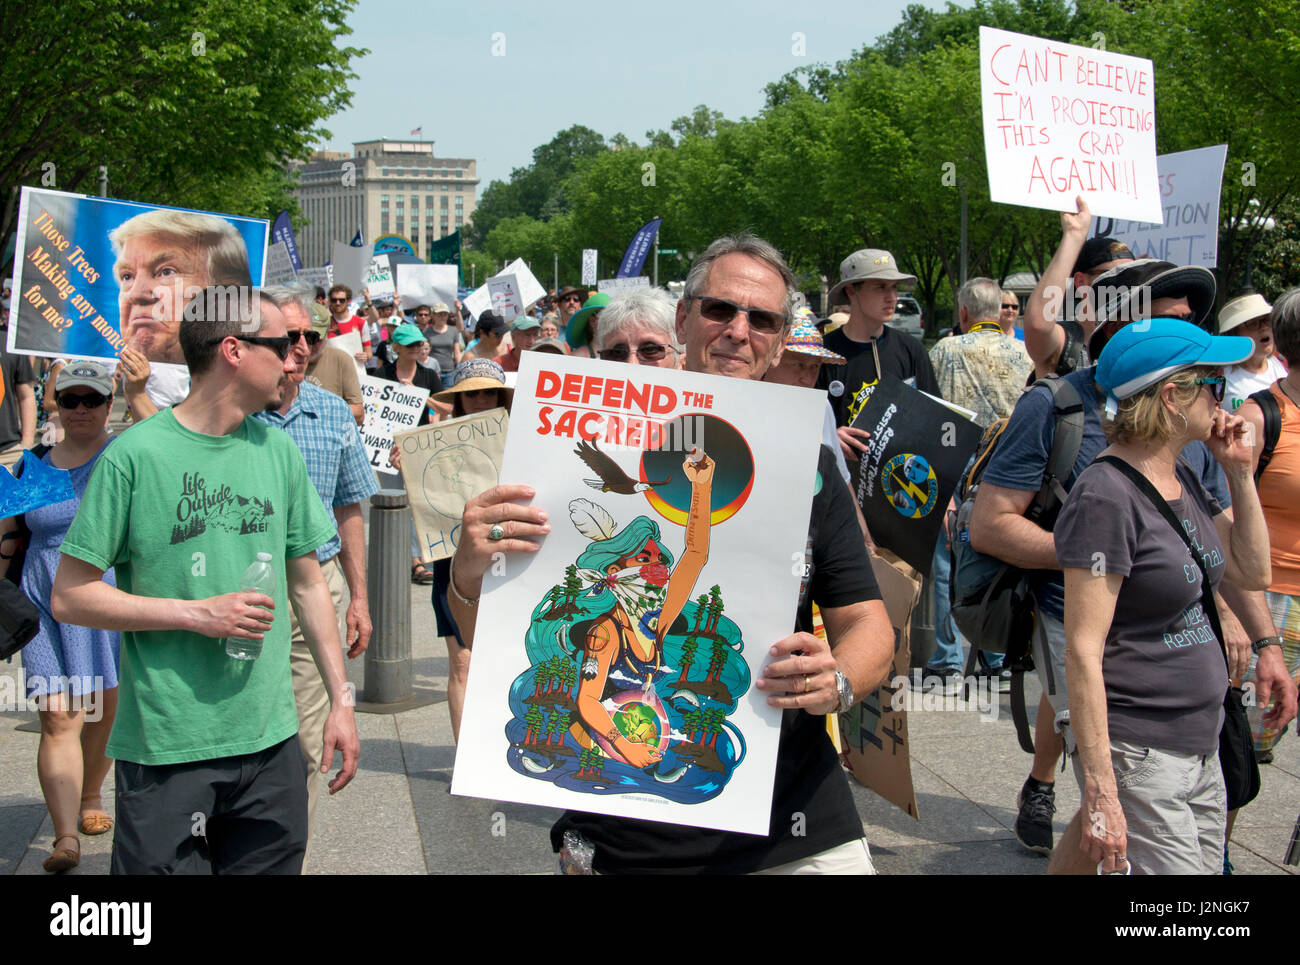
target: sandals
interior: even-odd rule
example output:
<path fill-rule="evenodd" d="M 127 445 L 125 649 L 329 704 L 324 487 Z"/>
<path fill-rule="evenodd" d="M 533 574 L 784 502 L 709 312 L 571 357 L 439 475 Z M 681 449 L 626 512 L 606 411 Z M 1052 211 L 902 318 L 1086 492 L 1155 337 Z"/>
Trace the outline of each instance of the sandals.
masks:
<path fill-rule="evenodd" d="M 99 835 L 109 832 L 113 827 L 113 819 L 100 807 L 87 810 L 83 807 L 87 801 L 99 801 L 99 796 L 83 796 L 81 800 L 83 811 L 79 820 L 79 829 L 81 833 L 90 836 Z"/>
<path fill-rule="evenodd" d="M 415 584 L 424 585 L 429 585 L 433 583 L 435 578 L 431 568 L 432 564 L 418 563 L 411 566 L 411 582 Z"/>
<path fill-rule="evenodd" d="M 54 847 L 51 855 L 43 863 L 43 867 L 46 872 L 54 873 L 63 872 L 74 868 L 79 864 L 80 856 L 79 839 L 76 834 L 58 834 L 52 844 L 57 847 L 59 840 L 73 840 L 75 848 L 60 848 Z"/>

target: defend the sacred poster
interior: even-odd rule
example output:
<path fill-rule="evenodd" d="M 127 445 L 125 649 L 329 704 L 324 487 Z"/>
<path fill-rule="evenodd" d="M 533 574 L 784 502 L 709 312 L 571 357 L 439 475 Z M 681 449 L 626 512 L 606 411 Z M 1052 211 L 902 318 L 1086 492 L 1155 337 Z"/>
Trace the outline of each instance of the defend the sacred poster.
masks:
<path fill-rule="evenodd" d="M 525 351 L 520 365 L 500 482 L 527 483 L 552 526 L 536 554 L 506 554 L 485 574 L 452 792 L 465 795 L 757 834 L 767 834 L 781 716 L 755 686 L 772 644 L 793 632 L 817 470 L 824 396 L 806 389 Z"/>

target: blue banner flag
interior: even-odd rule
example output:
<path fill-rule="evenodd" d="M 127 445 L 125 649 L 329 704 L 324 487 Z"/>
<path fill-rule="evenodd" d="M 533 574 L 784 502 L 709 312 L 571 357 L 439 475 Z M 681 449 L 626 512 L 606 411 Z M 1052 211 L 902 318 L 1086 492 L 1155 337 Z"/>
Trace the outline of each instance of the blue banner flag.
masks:
<path fill-rule="evenodd" d="M 659 229 L 662 219 L 657 217 L 639 229 L 627 248 L 615 277 L 631 277 L 639 275 L 645 260 Z"/>
<path fill-rule="evenodd" d="M 362 247 L 364 243 L 361 227 L 359 226 L 355 234 L 349 244 L 352 247 Z"/>
<path fill-rule="evenodd" d="M 286 246 L 291 262 L 295 272 L 303 268 L 292 227 L 288 210 L 284 210 L 279 213 L 274 221 L 271 232 L 273 242 L 284 242 Z"/>

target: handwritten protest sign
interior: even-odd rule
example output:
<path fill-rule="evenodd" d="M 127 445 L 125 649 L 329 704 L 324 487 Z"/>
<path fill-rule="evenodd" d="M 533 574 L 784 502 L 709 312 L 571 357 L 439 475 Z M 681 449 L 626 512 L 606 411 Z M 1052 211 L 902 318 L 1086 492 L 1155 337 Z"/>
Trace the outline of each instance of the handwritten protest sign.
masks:
<path fill-rule="evenodd" d="M 440 302 L 451 308 L 456 300 L 458 273 L 457 265 L 397 264 L 395 271 L 396 289 L 402 300 L 403 306 L 410 309 L 422 304 L 432 305 Z"/>
<path fill-rule="evenodd" d="M 389 459 L 394 440 L 394 434 L 416 428 L 429 396 L 429 390 L 383 379 L 363 375 L 359 379 L 363 395 L 364 419 L 362 430 L 362 441 L 372 467 L 383 472 L 396 473 Z"/>
<path fill-rule="evenodd" d="M 371 248 L 368 246 L 356 247 L 336 241 L 332 244 L 332 256 L 331 260 L 333 283 L 347 286 L 356 294 L 364 284 L 372 256 Z"/>
<path fill-rule="evenodd" d="M 928 577 L 940 528 L 953 491 L 981 435 L 981 429 L 949 407 L 887 374 L 867 390 L 868 394 L 852 426 L 872 433 L 867 452 L 852 467 L 852 487 L 874 540 Z"/>
<path fill-rule="evenodd" d="M 614 294 L 620 291 L 650 287 L 650 279 L 645 276 L 633 276 L 624 278 L 602 279 L 596 282 L 598 292 Z"/>
<path fill-rule="evenodd" d="M 297 278 L 299 282 L 321 288 L 327 292 L 333 282 L 332 266 L 323 266 L 321 267 L 305 268 L 297 270 Z"/>
<path fill-rule="evenodd" d="M 1227 145 L 1218 145 L 1159 156 L 1158 162 L 1163 224 L 1151 224 L 1114 218 L 1094 218 L 1094 235 L 1113 237 L 1127 244 L 1137 258 L 1154 258 L 1180 265 L 1199 265 L 1213 270 L 1217 265 L 1217 251 L 1220 197 Z"/>
<path fill-rule="evenodd" d="M 267 247 L 264 283 L 268 285 L 281 285 L 292 284 L 296 279 L 296 273 L 293 267 L 291 256 L 285 242 L 277 241 Z"/>
<path fill-rule="evenodd" d="M 263 282 L 269 221 L 100 198 L 24 186 L 20 194 L 7 348 L 10 352 L 49 357 L 89 357 L 113 360 L 129 342 L 154 362 L 184 364 L 178 340 L 179 322 L 186 302 L 209 285 L 221 286 L 234 301 L 230 308 L 249 315 L 254 311 L 250 287 Z M 221 262 L 221 277 L 209 277 L 209 251 L 219 245 L 232 254 Z M 171 254 L 159 265 L 159 255 Z"/>
<path fill-rule="evenodd" d="M 990 192 L 993 201 L 1061 211 L 1075 211 L 1075 196 L 1084 195 L 1094 214 L 1160 223 L 1162 215 L 1156 160 L 1153 68 L 1150 60 L 981 26 L 980 31 L 980 62 L 983 123 Z"/>
<path fill-rule="evenodd" d="M 493 310 L 500 315 L 507 323 L 512 322 L 515 317 L 523 313 L 524 307 L 520 299 L 518 284 L 513 274 L 503 274 L 488 279 L 487 284 L 492 303 Z"/>
<path fill-rule="evenodd" d="M 395 292 L 391 262 L 387 256 L 381 254 L 373 257 L 368 266 L 364 285 L 372 300 L 381 299 L 391 299 Z"/>
<path fill-rule="evenodd" d="M 500 481 L 528 483 L 552 524 L 537 553 L 514 555 L 485 575 L 452 792 L 467 795 L 758 834 L 768 833 L 781 715 L 754 686 L 773 642 L 790 634 L 800 593 L 824 402 L 820 394 L 793 387 L 525 351 L 521 360 Z M 596 638 L 612 641 L 598 657 Z M 636 562 L 644 548 L 650 562 Z"/>
<path fill-rule="evenodd" d="M 424 558 L 437 561 L 451 555 L 458 545 L 461 519 L 466 501 L 497 484 L 510 420 L 504 407 L 443 422 L 408 432 L 396 433 L 393 438 L 401 453 L 401 468 Z"/>
<path fill-rule="evenodd" d="M 581 284 L 590 285 L 596 283 L 597 279 L 597 263 L 598 253 L 596 249 L 583 249 L 582 254 Z"/>

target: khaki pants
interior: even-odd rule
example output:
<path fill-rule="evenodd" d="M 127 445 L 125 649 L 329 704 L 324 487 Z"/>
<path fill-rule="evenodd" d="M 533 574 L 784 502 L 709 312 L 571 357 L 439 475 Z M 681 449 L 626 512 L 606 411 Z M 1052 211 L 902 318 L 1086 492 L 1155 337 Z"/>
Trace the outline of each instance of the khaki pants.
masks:
<path fill-rule="evenodd" d="M 16 444 L 7 449 L 0 450 L 0 466 L 11 470 L 20 460 L 24 450 L 21 444 Z"/>
<path fill-rule="evenodd" d="M 322 784 L 320 770 L 322 762 L 324 724 L 330 711 L 330 701 L 326 685 L 304 637 L 298 621 L 291 608 L 291 661 L 292 679 L 299 722 L 298 739 L 303 759 L 307 767 L 308 813 L 308 842 L 310 838 L 315 809 Z M 329 588 L 337 620 L 343 617 L 346 582 L 336 556 L 320 566 Z"/>

